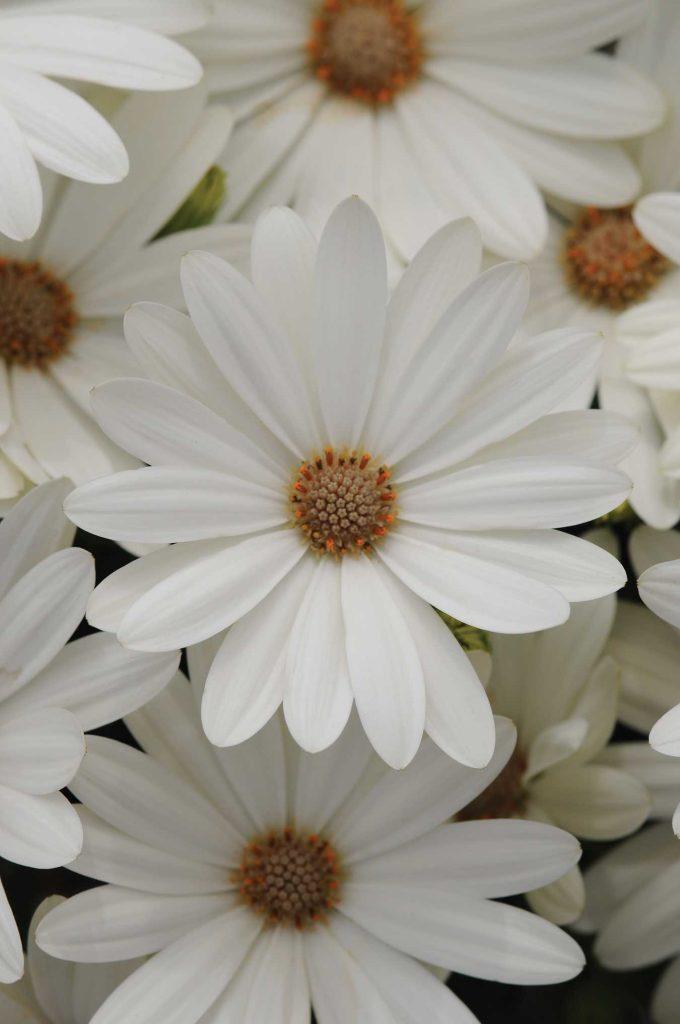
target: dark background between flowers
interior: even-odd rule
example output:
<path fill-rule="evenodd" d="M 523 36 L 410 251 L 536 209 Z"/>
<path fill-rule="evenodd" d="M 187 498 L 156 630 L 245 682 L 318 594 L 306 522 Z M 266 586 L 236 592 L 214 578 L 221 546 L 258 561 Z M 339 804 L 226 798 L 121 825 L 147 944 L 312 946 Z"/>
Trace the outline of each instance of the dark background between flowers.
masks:
<path fill-rule="evenodd" d="M 652 1024 L 648 1010 L 651 992 L 663 966 L 635 972 L 614 973 L 603 970 L 590 955 L 590 942 L 584 942 L 584 948 L 588 957 L 587 967 L 579 977 L 570 983 L 552 986 L 523 987 L 478 980 L 455 974 L 450 977 L 449 986 L 479 1018 L 481 1024 Z M 33 913 L 43 899 L 52 894 L 70 895 L 99 884 L 70 872 L 67 868 L 45 871 L 30 869 L 0 860 L 0 873 L 24 939 Z M 91 552 L 95 556 L 98 582 L 131 560 L 130 556 L 114 543 L 78 531 L 75 544 Z M 626 543 L 631 523 L 611 525 L 619 537 L 629 573 L 629 582 L 623 593 L 624 599 L 637 600 L 633 575 L 627 562 Z M 135 746 L 134 740 L 122 722 L 117 722 L 96 731 Z M 588 865 L 612 844 L 586 843 L 582 864 Z M 618 725 L 614 741 L 643 738 L 631 730 Z M 76 638 L 93 631 L 84 621 L 75 633 Z M 583 532 L 584 527 L 572 532 Z"/>

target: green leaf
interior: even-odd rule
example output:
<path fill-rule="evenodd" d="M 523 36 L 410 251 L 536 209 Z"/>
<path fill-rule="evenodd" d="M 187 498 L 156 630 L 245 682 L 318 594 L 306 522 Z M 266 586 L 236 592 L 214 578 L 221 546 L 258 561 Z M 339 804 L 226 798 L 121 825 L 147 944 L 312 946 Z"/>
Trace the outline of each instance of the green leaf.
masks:
<path fill-rule="evenodd" d="M 205 226 L 211 223 L 225 199 L 226 193 L 226 174 L 220 167 L 212 165 L 187 198 L 161 229 L 155 237 L 158 239 L 177 232 Z"/>

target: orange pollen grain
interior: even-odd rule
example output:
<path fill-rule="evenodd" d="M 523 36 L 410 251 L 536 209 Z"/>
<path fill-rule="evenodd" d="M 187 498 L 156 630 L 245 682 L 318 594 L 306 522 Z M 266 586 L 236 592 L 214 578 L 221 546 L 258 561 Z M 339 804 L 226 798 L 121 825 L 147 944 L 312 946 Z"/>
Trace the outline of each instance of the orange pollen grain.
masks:
<path fill-rule="evenodd" d="M 630 207 L 607 210 L 588 208 L 582 211 L 566 233 L 564 244 L 564 269 L 568 285 L 589 303 L 615 310 L 621 310 L 644 298 L 668 269 L 668 260 L 649 244 L 633 222 Z"/>
<path fill-rule="evenodd" d="M 370 104 L 385 104 L 391 102 L 395 95 L 419 76 L 423 57 L 421 37 L 414 15 L 407 10 L 402 0 L 325 0 L 312 20 L 306 49 L 311 61 L 313 73 L 334 90 Z"/>
<path fill-rule="evenodd" d="M 385 536 L 396 517 L 394 507 L 397 495 L 393 489 L 386 491 L 382 487 L 390 475 L 389 468 L 375 463 L 369 453 L 352 450 L 337 450 L 327 447 L 322 455 L 303 462 L 296 472 L 289 496 L 293 523 L 303 532 L 313 552 L 340 557 L 348 553 L 370 552 L 374 544 Z"/>
<path fill-rule="evenodd" d="M 69 346 L 78 319 L 74 305 L 74 297 L 66 285 L 38 262 L 0 258 L 0 356 L 9 364 L 41 368 L 60 357 Z"/>
<path fill-rule="evenodd" d="M 325 838 L 316 834 L 304 835 L 290 828 L 272 832 L 245 846 L 240 866 L 234 874 L 234 881 L 244 902 L 254 911 L 265 916 L 267 923 L 304 929 L 323 919 L 326 912 L 338 906 L 341 883 L 341 872 L 337 853 Z"/>

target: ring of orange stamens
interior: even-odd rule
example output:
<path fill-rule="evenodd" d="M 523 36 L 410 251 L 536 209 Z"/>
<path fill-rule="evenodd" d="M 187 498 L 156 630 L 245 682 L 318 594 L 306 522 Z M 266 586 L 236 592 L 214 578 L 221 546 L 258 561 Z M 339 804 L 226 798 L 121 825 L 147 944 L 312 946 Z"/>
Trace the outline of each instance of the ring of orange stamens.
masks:
<path fill-rule="evenodd" d="M 339 557 L 351 552 L 370 552 L 375 543 L 386 535 L 395 518 L 396 492 L 389 486 L 390 470 L 383 465 L 376 465 L 368 453 L 353 451 L 338 451 L 327 446 L 323 454 L 301 464 L 296 474 L 290 497 L 293 521 L 306 537 L 312 550 L 320 554 L 330 554 Z"/>
<path fill-rule="evenodd" d="M 312 927 L 339 903 L 341 874 L 338 856 L 332 846 L 324 837 L 314 834 L 299 834 L 290 827 L 279 831 L 274 831 L 249 843 L 245 848 L 240 866 L 234 878 L 242 898 L 256 913 L 265 915 L 268 924 L 291 926 L 300 929 Z"/>
<path fill-rule="evenodd" d="M 422 47 L 419 31 L 413 15 L 404 7 L 403 0 L 325 0 L 313 21 L 311 36 L 307 47 L 316 76 L 331 88 L 361 101 L 376 104 L 389 103 L 395 94 L 419 76 L 422 62 Z"/>
<path fill-rule="evenodd" d="M 566 234 L 564 256 L 565 274 L 570 287 L 592 304 L 620 311 L 645 297 L 669 267 L 668 260 L 648 243 L 633 221 L 630 208 L 605 210 L 587 207 L 578 217 Z"/>
<path fill-rule="evenodd" d="M 67 286 L 38 262 L 0 258 L 0 356 L 9 364 L 42 368 L 62 355 L 70 343 L 77 320 L 72 293 Z"/>

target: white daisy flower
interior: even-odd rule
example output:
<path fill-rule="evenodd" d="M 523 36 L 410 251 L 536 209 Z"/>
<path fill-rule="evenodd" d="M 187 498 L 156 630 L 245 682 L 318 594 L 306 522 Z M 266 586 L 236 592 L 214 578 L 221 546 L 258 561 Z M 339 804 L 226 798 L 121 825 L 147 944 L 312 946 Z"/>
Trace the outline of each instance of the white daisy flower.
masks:
<path fill-rule="evenodd" d="M 140 961 L 131 960 L 108 964 L 76 964 L 50 957 L 39 949 L 35 941 L 35 932 L 39 923 L 50 910 L 64 902 L 63 897 L 49 897 L 39 906 L 32 919 L 27 943 L 26 973 L 20 981 L 10 986 L 0 985 L 0 1014 L 3 1024 L 88 1024 L 105 999 L 140 965 Z"/>
<path fill-rule="evenodd" d="M 640 28 L 626 34 L 617 47 L 617 59 L 652 77 L 667 99 L 667 116 L 658 130 L 636 142 L 633 152 L 641 175 L 643 191 L 663 195 L 646 195 L 633 207 L 609 202 L 610 170 L 603 168 L 601 197 L 584 210 L 557 203 L 549 219 L 548 241 L 542 254 L 532 263 L 532 298 L 524 327 L 533 332 L 561 325 L 576 324 L 605 332 L 607 339 L 604 363 L 570 396 L 566 407 L 589 406 L 600 377 L 600 406 L 630 416 L 640 429 L 640 443 L 623 465 L 635 483 L 630 503 L 643 520 L 658 529 L 669 529 L 680 517 L 680 485 L 673 474 L 673 455 L 667 467 L 665 450 L 660 452 L 667 436 L 680 426 L 680 405 L 673 390 L 679 390 L 677 364 L 670 349 L 671 332 L 680 326 L 680 259 L 678 197 L 667 193 L 680 187 L 680 90 L 677 73 L 677 55 L 680 44 L 680 6 L 660 0 L 650 0 L 649 13 Z M 653 304 L 636 305 L 652 298 Z"/>
<path fill-rule="evenodd" d="M 596 956 L 608 969 L 629 971 L 649 966 L 673 958 L 661 978 L 652 1002 L 652 1018 L 655 1024 L 676 1024 L 680 994 L 680 935 L 677 927 L 680 916 L 680 844 L 664 821 L 656 824 L 620 844 L 600 858 L 585 874 L 587 904 L 586 913 L 579 925 L 581 930 L 599 932 L 594 948 Z"/>
<path fill-rule="evenodd" d="M 49 77 L 136 90 L 178 90 L 197 84 L 203 74 L 199 63 L 187 50 L 158 33 L 175 34 L 204 25 L 208 13 L 202 0 L 171 0 L 165 4 L 152 0 L 27 0 L 3 0 L 0 19 L 0 232 L 18 241 L 33 237 L 41 221 L 43 197 L 37 163 L 75 180 L 104 184 L 121 181 L 129 171 L 129 156 L 122 138 L 93 107 L 79 95 Z"/>
<path fill-rule="evenodd" d="M 291 205 L 320 226 L 336 203 L 349 193 L 357 193 L 377 210 L 390 244 L 406 262 L 435 230 L 451 219 L 469 214 L 479 224 L 486 246 L 507 258 L 533 258 L 546 240 L 546 213 L 540 189 L 582 203 L 624 204 L 635 199 L 641 180 L 619 141 L 651 130 L 663 119 L 664 102 L 656 87 L 632 68 L 592 50 L 638 25 L 647 10 L 644 0 L 580 0 L 566 5 L 560 0 L 290 0 L 254 6 L 246 0 L 217 0 L 211 22 L 187 42 L 204 63 L 210 88 L 227 99 L 240 122 L 223 158 L 233 185 L 224 213 L 249 220 L 269 204 Z"/>
<path fill-rule="evenodd" d="M 512 718 L 518 730 L 518 743 L 504 770 L 476 801 L 459 814 L 459 820 L 514 817 L 551 822 L 586 840 L 613 840 L 637 830 L 650 812 L 650 798 L 644 783 L 627 770 L 626 763 L 612 764 L 619 746 L 606 747 L 616 722 L 619 680 L 616 662 L 602 654 L 612 626 L 616 603 L 614 596 L 576 605 L 566 624 L 539 634 L 521 637 L 492 636 L 493 666 L 488 692 L 494 712 Z M 582 914 L 584 903 L 583 879 L 576 866 L 560 880 L 527 895 L 533 909 L 559 924 L 571 923 Z M 647 743 L 627 744 L 633 762 L 637 746 L 649 750 Z"/>
<path fill-rule="evenodd" d="M 31 490 L 5 517 L 0 525 L 0 754 L 0 857 L 34 868 L 52 868 L 69 862 L 81 851 L 82 829 L 76 812 L 59 790 L 70 782 L 85 752 L 83 730 L 104 725 L 156 695 L 175 673 L 179 653 L 145 656 L 124 649 L 109 635 L 101 634 L 66 643 L 83 617 L 95 580 L 93 557 L 84 550 L 69 547 L 75 530 L 62 513 L 62 502 L 69 489 L 68 482 L 57 480 Z M 0 982 L 13 982 L 23 974 L 23 956 L 21 943 L 11 910 L 0 885 Z"/>
<path fill-rule="evenodd" d="M 128 379 L 105 385 L 93 393 L 93 413 L 114 442 L 152 465 L 90 482 L 68 497 L 67 512 L 83 529 L 126 543 L 175 543 L 116 572 L 99 587 L 89 607 L 89 620 L 135 650 L 159 651 L 198 642 L 230 626 L 208 680 L 203 712 L 208 737 L 220 746 L 241 742 L 262 727 L 282 701 L 291 732 L 307 751 L 325 749 L 341 734 L 354 701 L 376 751 L 395 768 L 410 763 L 424 730 L 450 755 L 477 768 L 487 763 L 493 748 L 493 725 L 486 695 L 468 660 L 430 605 L 482 628 L 514 633 L 545 628 L 567 619 L 570 601 L 588 600 L 621 587 L 626 576 L 611 555 L 553 528 L 587 520 L 619 503 L 628 492 L 628 478 L 611 466 L 634 442 L 625 420 L 598 412 L 545 416 L 598 357 L 596 338 L 578 331 L 556 331 L 504 356 L 526 305 L 526 269 L 507 263 L 478 276 L 481 240 L 469 220 L 444 227 L 417 255 L 388 304 L 384 247 L 378 224 L 368 207 L 355 197 L 337 207 L 318 246 L 300 219 L 289 210 L 272 210 L 257 223 L 251 252 L 254 285 L 225 262 L 203 252 L 186 256 L 181 272 L 191 319 L 162 306 L 142 303 L 126 316 L 127 338 L 153 381 Z"/>
<path fill-rule="evenodd" d="M 89 401 L 91 387 L 113 377 L 142 372 L 122 340 L 121 317 L 127 307 L 141 297 L 182 303 L 177 262 L 180 254 L 198 245 L 234 259 L 247 255 L 247 230 L 229 224 L 181 232 L 148 244 L 216 159 L 231 129 L 231 117 L 224 108 L 205 106 L 205 90 L 200 87 L 175 95 L 137 95 L 120 106 L 112 121 L 133 155 L 134 169 L 125 182 L 105 190 L 70 182 L 61 191 L 57 179 L 51 178 L 49 207 L 40 234 L 28 243 L 0 239 L 0 500 L 14 500 L 29 484 L 64 475 L 76 483 L 140 464 L 114 446 L 92 420 Z"/>
<path fill-rule="evenodd" d="M 516 733 L 508 720 L 497 719 L 498 740 L 492 763 L 482 771 L 461 767 L 425 739 L 412 764 L 402 772 L 391 772 L 373 754 L 355 718 L 329 751 L 312 756 L 289 744 L 279 715 L 249 742 L 225 751 L 210 746 L 201 730 L 197 701 L 211 650 L 189 651 L 194 691 L 179 677 L 157 699 L 124 720 L 145 753 L 109 739 L 91 737 L 81 771 L 73 784 L 85 833 L 84 849 L 71 869 L 109 883 L 77 895 L 45 917 L 37 932 L 38 945 L 49 954 L 88 964 L 151 956 L 103 1005 L 92 1024 L 189 1024 L 231 1020 L 255 1024 L 307 1018 L 312 1004 L 319 1024 L 365 1020 L 475 1021 L 470 1012 L 420 961 L 480 977 L 524 985 L 563 981 L 580 972 L 584 956 L 571 938 L 538 916 L 492 900 L 558 878 L 579 859 L 579 843 L 560 829 L 540 824 L 510 821 L 445 824 L 450 815 L 479 795 L 511 755 Z"/>

